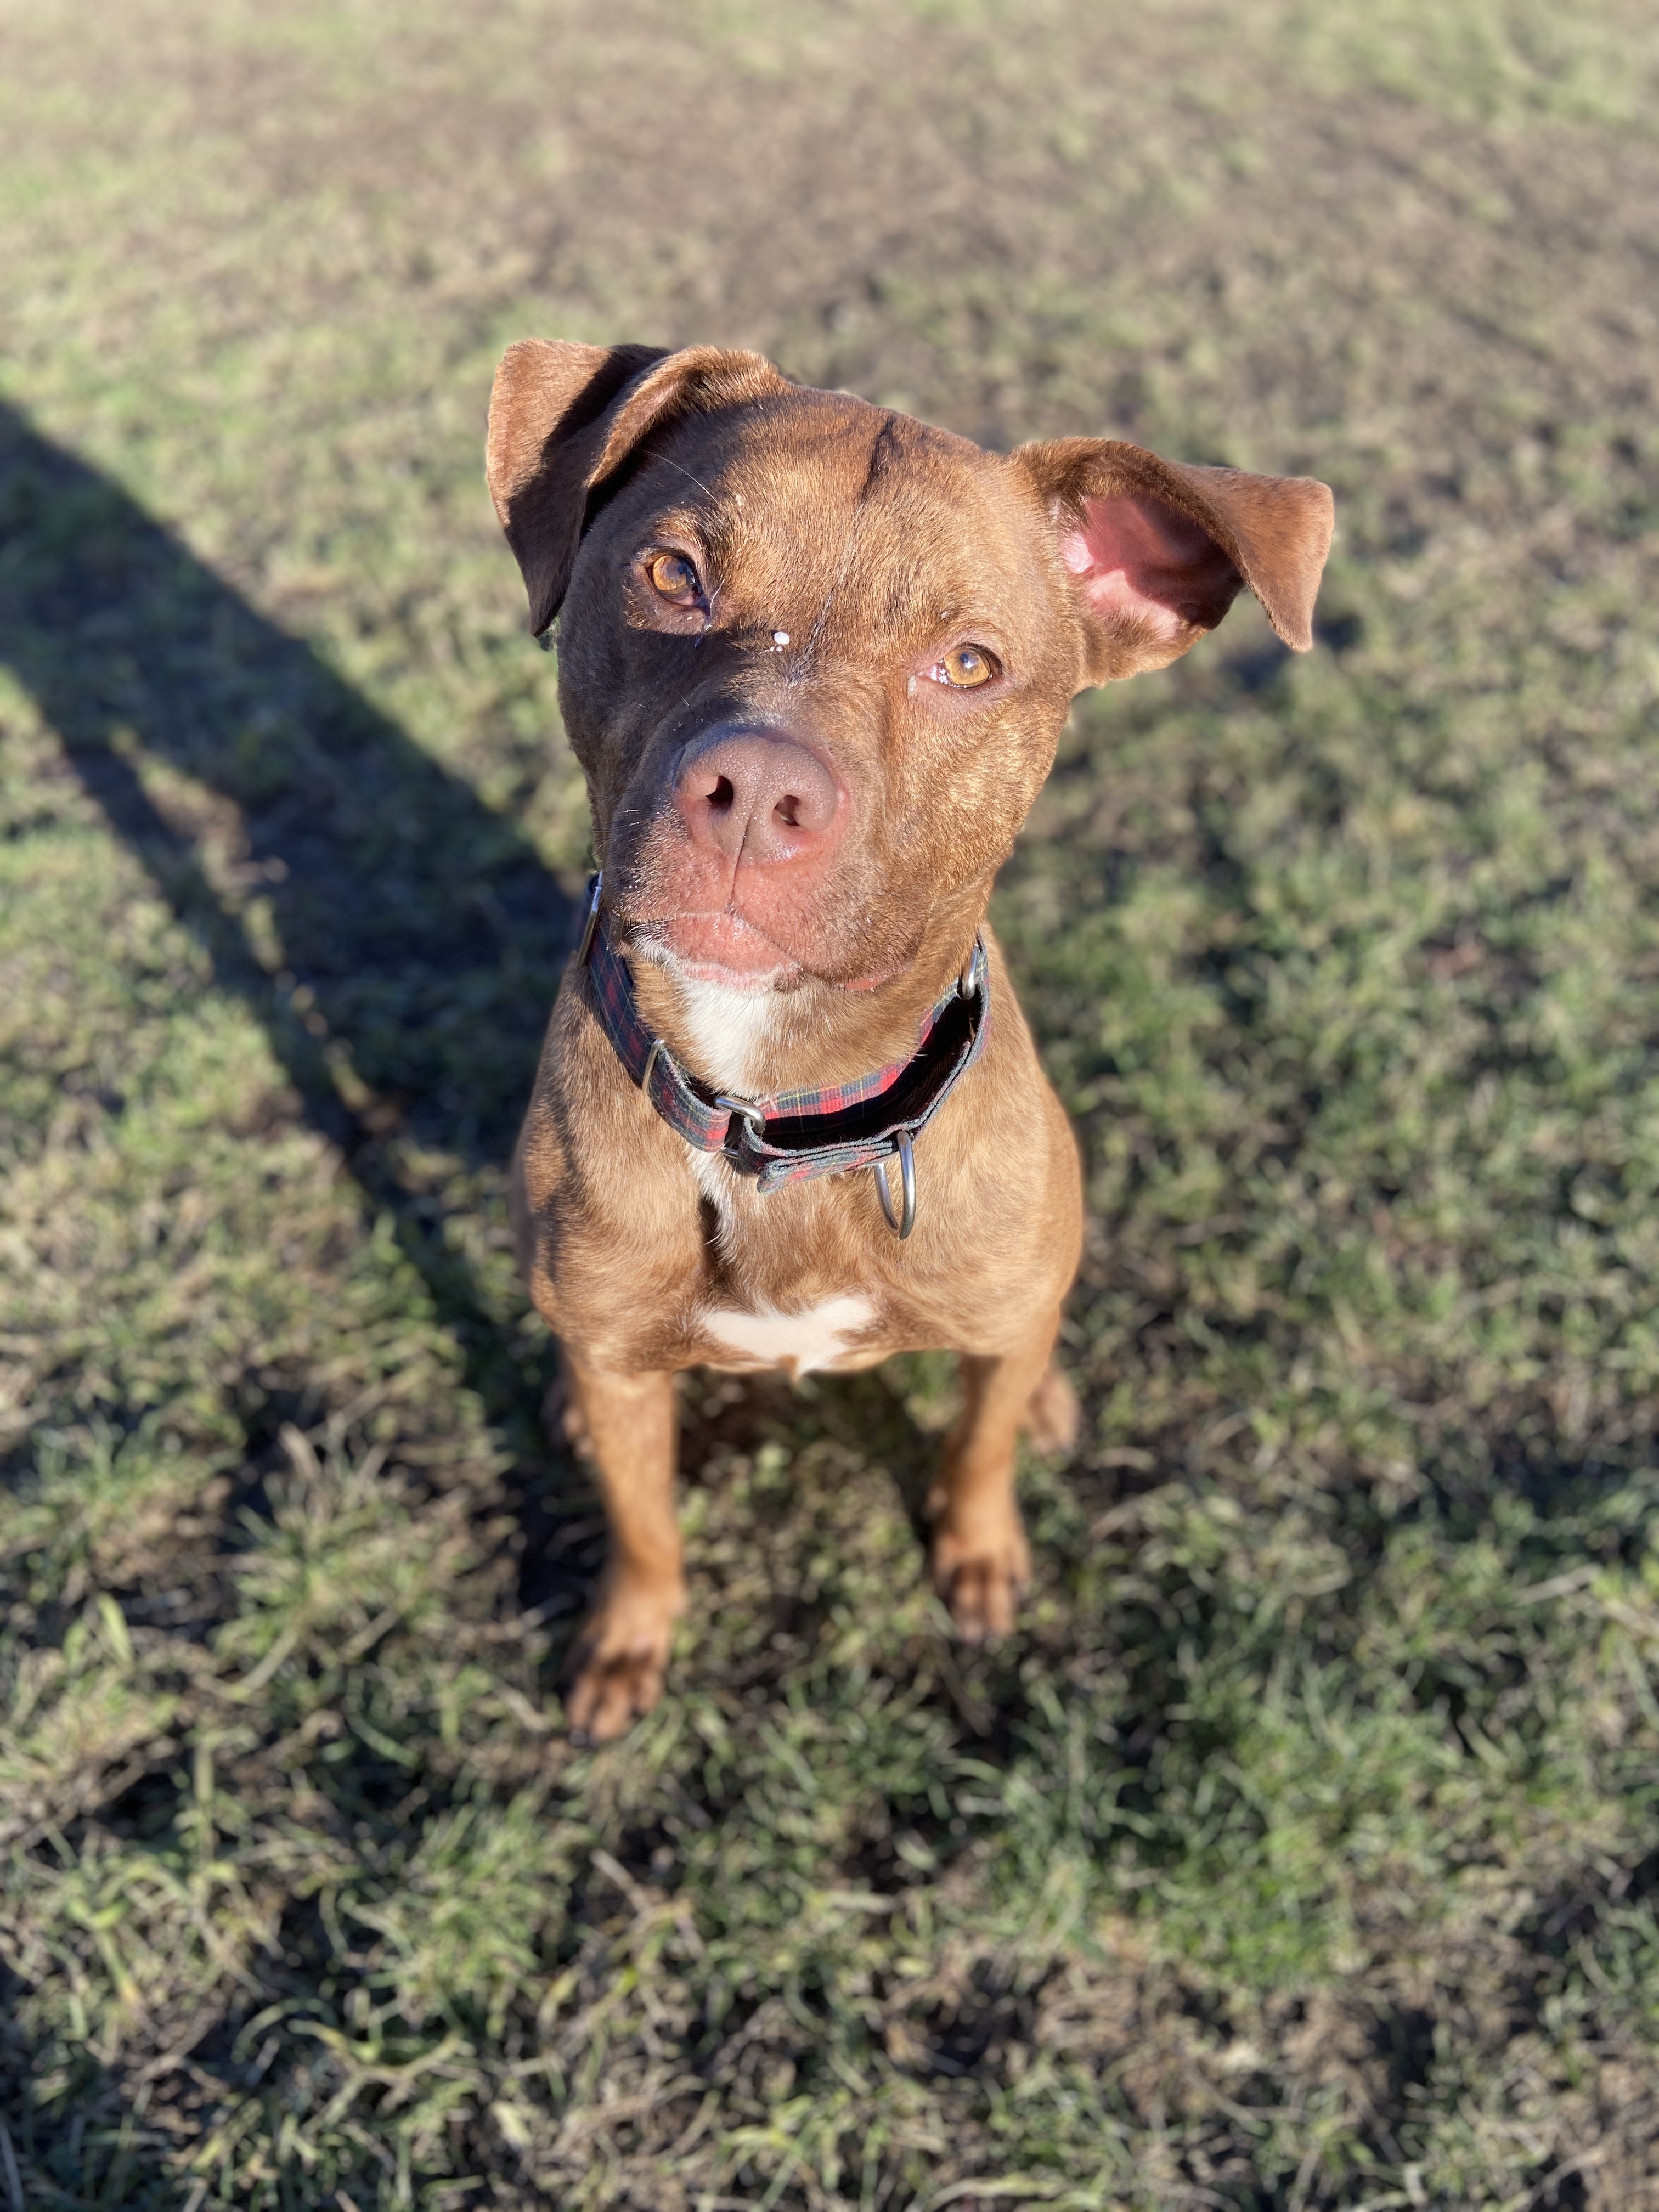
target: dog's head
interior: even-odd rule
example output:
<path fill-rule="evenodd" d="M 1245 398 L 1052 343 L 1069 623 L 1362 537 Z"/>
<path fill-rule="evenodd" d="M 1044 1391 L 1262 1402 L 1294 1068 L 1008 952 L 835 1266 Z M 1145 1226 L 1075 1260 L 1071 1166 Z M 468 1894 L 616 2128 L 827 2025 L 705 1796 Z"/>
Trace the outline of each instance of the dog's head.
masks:
<path fill-rule="evenodd" d="M 811 976 L 846 988 L 872 988 L 912 961 L 934 920 L 979 906 L 1048 773 L 1070 700 L 1082 688 L 1169 663 L 1220 620 L 1242 586 L 1253 590 L 1283 641 L 1303 651 L 1332 527 L 1332 497 L 1322 483 L 1167 463 L 1134 445 L 1089 438 L 1030 445 L 1005 456 L 853 397 L 793 386 L 759 355 L 704 348 L 674 352 L 529 341 L 510 347 L 495 379 L 487 454 L 490 493 L 525 578 L 537 635 L 560 616 L 561 699 L 568 735 L 587 777 L 608 903 L 637 948 L 710 981 L 780 988 Z"/>

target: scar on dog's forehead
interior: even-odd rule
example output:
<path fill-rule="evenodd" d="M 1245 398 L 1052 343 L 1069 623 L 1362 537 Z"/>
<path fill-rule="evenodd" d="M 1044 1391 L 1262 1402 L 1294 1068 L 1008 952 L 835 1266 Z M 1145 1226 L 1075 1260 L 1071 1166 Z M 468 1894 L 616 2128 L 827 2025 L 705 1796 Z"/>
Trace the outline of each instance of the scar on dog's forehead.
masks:
<path fill-rule="evenodd" d="M 761 601 L 801 621 L 807 611 L 907 632 L 934 629 L 954 611 L 1023 596 L 1028 563 L 1000 462 L 963 439 L 840 394 L 801 394 L 761 404 L 732 421 L 700 425 L 701 435 L 676 441 L 663 456 L 674 465 L 661 489 L 710 547 L 727 605 Z"/>
<path fill-rule="evenodd" d="M 1005 638 L 1043 623 L 1048 601 L 1027 516 L 997 459 L 941 434 L 926 433 L 913 443 L 902 467 L 874 474 L 848 532 L 848 553 L 827 633 L 849 644 L 867 627 L 919 643 L 953 627 L 979 628 Z"/>

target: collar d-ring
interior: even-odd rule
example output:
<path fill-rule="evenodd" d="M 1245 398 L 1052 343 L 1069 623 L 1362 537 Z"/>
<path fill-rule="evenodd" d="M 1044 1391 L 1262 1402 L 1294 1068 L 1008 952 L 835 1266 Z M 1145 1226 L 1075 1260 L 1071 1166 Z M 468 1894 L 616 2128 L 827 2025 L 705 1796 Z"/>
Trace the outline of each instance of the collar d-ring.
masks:
<path fill-rule="evenodd" d="M 916 1207 L 916 1183 L 912 1137 L 907 1130 L 899 1130 L 896 1136 L 896 1156 L 900 1165 L 902 1210 L 895 1214 L 890 1188 L 889 1159 L 878 1162 L 872 1167 L 883 1212 L 890 1228 L 894 1230 L 901 1241 L 908 1240 L 915 1224 Z"/>

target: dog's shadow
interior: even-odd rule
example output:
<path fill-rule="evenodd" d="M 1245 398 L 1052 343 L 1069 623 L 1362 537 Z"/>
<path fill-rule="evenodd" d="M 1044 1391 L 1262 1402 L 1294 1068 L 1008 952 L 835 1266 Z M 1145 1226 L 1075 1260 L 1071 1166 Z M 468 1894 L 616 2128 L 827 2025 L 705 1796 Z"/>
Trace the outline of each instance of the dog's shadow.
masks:
<path fill-rule="evenodd" d="M 409 1138 L 469 1170 L 500 1169 L 506 1160 L 578 914 L 528 841 L 339 676 L 314 649 L 258 612 L 113 481 L 40 434 L 15 410 L 0 405 L 0 659 L 35 702 L 77 778 L 210 956 L 215 982 L 258 1016 L 307 1122 L 335 1145 L 378 1214 L 390 1214 L 492 1418 L 533 1431 L 536 1393 L 514 1368 L 478 1279 L 442 1232 L 441 1207 L 400 1164 Z"/>
<path fill-rule="evenodd" d="M 680 1449 L 682 1463 L 694 1480 L 698 1468 L 733 1447 L 746 1452 L 771 1441 L 790 1448 L 823 1437 L 879 1467 L 893 1483 L 900 1504 L 919 1538 L 927 1533 L 925 1499 L 939 1468 L 939 1439 L 916 1422 L 906 1404 L 902 1373 L 889 1366 L 843 1375 L 813 1375 L 804 1386 L 793 1384 L 781 1373 L 768 1371 L 732 1377 L 709 1372 L 689 1377 L 681 1401 Z"/>

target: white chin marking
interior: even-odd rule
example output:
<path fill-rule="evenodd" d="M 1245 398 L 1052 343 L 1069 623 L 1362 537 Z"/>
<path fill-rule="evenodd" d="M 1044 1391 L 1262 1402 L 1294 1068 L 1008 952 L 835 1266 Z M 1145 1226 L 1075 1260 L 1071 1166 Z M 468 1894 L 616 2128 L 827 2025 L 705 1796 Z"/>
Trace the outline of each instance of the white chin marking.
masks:
<path fill-rule="evenodd" d="M 771 1036 L 777 1010 L 775 995 L 767 989 L 744 989 L 681 975 L 675 978 L 690 1041 L 691 1070 L 714 1088 L 743 1096 L 757 1095 L 764 1087 L 764 1052 Z"/>
<path fill-rule="evenodd" d="M 860 1295 L 841 1294 L 800 1312 L 787 1314 L 768 1307 L 757 1311 L 720 1310 L 703 1316 L 702 1329 L 717 1345 L 744 1359 L 770 1366 L 785 1366 L 799 1376 L 834 1364 L 847 1351 L 847 1340 L 866 1328 L 872 1317 L 872 1302 Z"/>

